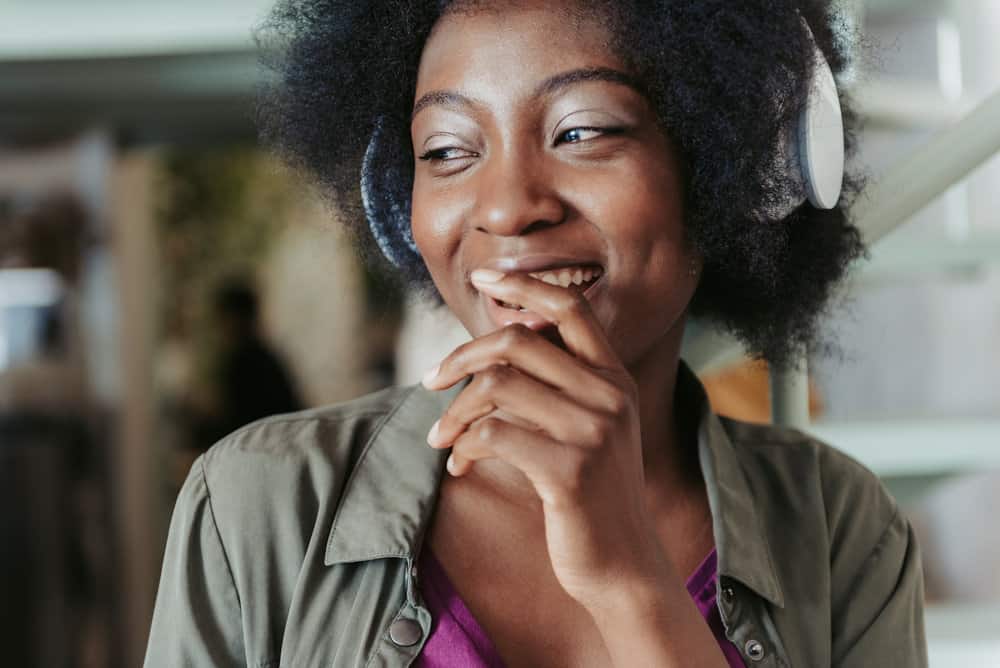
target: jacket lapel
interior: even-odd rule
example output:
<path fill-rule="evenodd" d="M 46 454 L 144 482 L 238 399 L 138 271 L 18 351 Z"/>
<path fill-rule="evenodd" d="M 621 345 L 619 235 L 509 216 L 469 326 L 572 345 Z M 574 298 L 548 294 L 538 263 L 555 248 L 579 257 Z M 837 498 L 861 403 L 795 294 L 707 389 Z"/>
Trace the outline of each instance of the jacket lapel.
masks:
<path fill-rule="evenodd" d="M 385 418 L 370 439 L 346 483 L 327 543 L 324 562 L 328 565 L 390 557 L 410 557 L 433 509 L 449 450 L 434 450 L 426 444 L 426 434 L 458 393 L 469 382 L 468 378 L 445 391 L 429 391 L 419 384 L 412 386 L 403 398 Z"/>

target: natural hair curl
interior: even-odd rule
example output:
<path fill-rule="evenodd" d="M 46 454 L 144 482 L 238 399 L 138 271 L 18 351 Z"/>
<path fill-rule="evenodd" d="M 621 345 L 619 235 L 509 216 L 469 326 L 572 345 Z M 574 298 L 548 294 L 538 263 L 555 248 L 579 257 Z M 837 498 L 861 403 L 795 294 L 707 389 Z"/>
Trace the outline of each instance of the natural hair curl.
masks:
<path fill-rule="evenodd" d="M 813 67 L 813 45 L 800 19 L 804 17 L 835 75 L 843 72 L 856 38 L 826 0 L 624 0 L 590 1 L 576 3 L 576 16 L 583 12 L 608 25 L 612 46 L 642 85 L 684 165 L 685 238 L 704 259 L 703 274 L 688 311 L 694 317 L 711 321 L 741 340 L 751 356 L 783 368 L 811 349 L 833 349 L 818 327 L 851 263 L 868 254 L 859 231 L 849 219 L 849 208 L 865 182 L 862 175 L 846 173 L 839 206 L 825 211 L 805 203 L 781 220 L 758 220 L 754 214 L 785 198 L 790 185 L 775 161 L 779 138 L 794 125 L 807 99 Z M 264 64 L 276 75 L 260 88 L 257 118 L 262 140 L 294 167 L 308 172 L 348 226 L 368 262 L 387 267 L 366 225 L 359 188 L 360 164 L 377 119 L 398 149 L 386 152 L 386 160 L 399 161 L 390 168 L 413 179 L 413 154 L 408 123 L 422 48 L 436 21 L 447 12 L 494 6 L 498 3 L 436 0 L 281 0 L 256 33 Z M 426 267 L 418 256 L 398 269 L 406 285 L 441 300 Z M 847 157 L 855 153 L 857 120 L 849 99 L 841 92 Z"/>

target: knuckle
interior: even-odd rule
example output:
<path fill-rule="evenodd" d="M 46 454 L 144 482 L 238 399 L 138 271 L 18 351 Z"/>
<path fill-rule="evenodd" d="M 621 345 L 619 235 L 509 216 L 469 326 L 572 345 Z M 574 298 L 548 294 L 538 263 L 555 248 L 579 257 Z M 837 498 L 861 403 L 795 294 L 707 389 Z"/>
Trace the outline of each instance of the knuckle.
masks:
<path fill-rule="evenodd" d="M 625 393 L 616 387 L 605 395 L 605 405 L 607 412 L 613 415 L 618 416 L 626 412 L 629 405 L 629 400 Z"/>
<path fill-rule="evenodd" d="M 475 431 L 477 438 L 481 441 L 488 442 L 499 437 L 502 430 L 501 420 L 493 417 L 487 417 L 479 421 Z"/>
<path fill-rule="evenodd" d="M 476 374 L 477 386 L 479 393 L 489 395 L 495 388 L 498 380 L 495 372 L 490 368 Z"/>
<path fill-rule="evenodd" d="M 531 331 L 527 326 L 522 323 L 514 323 L 504 327 L 499 337 L 499 347 L 501 351 L 507 351 L 512 348 L 521 346 L 530 335 Z"/>
<path fill-rule="evenodd" d="M 606 420 L 598 417 L 594 417 L 580 421 L 580 428 L 582 433 L 581 438 L 583 445 L 591 447 L 597 447 L 603 445 L 606 441 L 611 430 Z"/>
<path fill-rule="evenodd" d="M 478 384 L 481 391 L 487 394 L 493 392 L 501 385 L 510 378 L 512 371 L 508 365 L 498 364 L 489 367 L 476 375 L 479 380 Z"/>
<path fill-rule="evenodd" d="M 612 380 L 603 379 L 595 394 L 600 397 L 599 401 L 604 410 L 612 415 L 621 416 L 629 412 L 631 406 L 635 404 L 638 395 L 635 382 L 631 375 L 625 374 L 625 378 L 616 378 Z"/>

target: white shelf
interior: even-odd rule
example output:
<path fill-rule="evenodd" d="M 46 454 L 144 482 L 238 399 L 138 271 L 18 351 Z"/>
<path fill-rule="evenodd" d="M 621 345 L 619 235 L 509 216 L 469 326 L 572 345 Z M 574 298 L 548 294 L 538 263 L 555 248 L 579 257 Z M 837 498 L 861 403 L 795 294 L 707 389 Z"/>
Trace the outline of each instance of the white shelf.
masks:
<path fill-rule="evenodd" d="M 956 273 L 967 274 L 987 266 L 1000 264 L 1000 235 L 981 233 L 962 241 L 943 239 L 907 239 L 903 237 L 888 237 L 871 247 L 871 261 L 860 265 L 856 280 L 862 284 L 869 284 L 910 280 L 938 273 Z"/>
<path fill-rule="evenodd" d="M 184 1 L 170 3 L 148 2 L 127 2 L 120 0 L 92 0 L 85 2 L 70 0 L 47 0 L 43 2 L 20 2 L 16 8 L 4 8 L 4 16 L 0 23 L 0 61 L 17 61 L 138 56 L 142 55 L 231 51 L 252 50 L 251 28 L 267 13 L 272 0 L 210 0 L 206 2 Z"/>
<path fill-rule="evenodd" d="M 994 469 L 1000 470 L 1000 418 L 921 420 L 861 421 L 841 424 L 818 422 L 812 424 L 806 429 L 815 436 L 854 457 L 880 476 L 908 476 Z"/>
<path fill-rule="evenodd" d="M 855 87 L 852 91 L 859 112 L 867 121 L 880 126 L 902 129 L 913 128 L 935 128 L 944 127 L 958 121 L 974 107 L 974 100 L 968 97 L 949 97 L 943 94 L 940 86 L 935 83 L 902 80 L 886 77 L 872 79 Z"/>
<path fill-rule="evenodd" d="M 940 605 L 929 605 L 925 610 L 925 623 L 928 641 L 929 665 L 934 668 L 1000 667 L 1000 603 L 989 605 L 958 604 Z"/>

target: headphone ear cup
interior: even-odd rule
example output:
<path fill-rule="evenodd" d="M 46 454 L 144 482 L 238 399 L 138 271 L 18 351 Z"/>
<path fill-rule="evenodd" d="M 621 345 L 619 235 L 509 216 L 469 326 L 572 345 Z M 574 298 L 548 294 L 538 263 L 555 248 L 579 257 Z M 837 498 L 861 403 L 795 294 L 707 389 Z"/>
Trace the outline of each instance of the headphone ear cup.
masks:
<path fill-rule="evenodd" d="M 798 151 L 801 175 L 805 185 L 805 193 L 812 205 L 822 209 L 833 209 L 838 202 L 842 186 L 844 167 L 844 129 L 841 109 L 835 81 L 828 63 L 820 50 L 813 40 L 816 57 L 809 99 L 800 116 L 797 134 Z"/>
<path fill-rule="evenodd" d="M 807 200 L 816 208 L 829 209 L 836 207 L 842 187 L 844 160 L 843 121 L 835 79 L 827 61 L 816 43 L 808 23 L 802 18 L 802 23 L 813 46 L 814 64 L 808 99 L 801 112 L 795 126 L 785 133 L 778 143 L 774 165 L 788 185 L 782 187 L 784 198 L 763 205 L 759 218 L 769 220 L 782 220 Z M 778 177 L 769 184 L 773 188 L 778 187 Z"/>
<path fill-rule="evenodd" d="M 413 174 L 411 158 L 404 154 L 403 142 L 393 141 L 386 118 L 379 116 L 365 152 L 361 168 L 361 196 L 368 225 L 383 255 L 397 268 L 404 268 L 422 261 L 412 235 L 411 220 L 411 205 Z"/>

